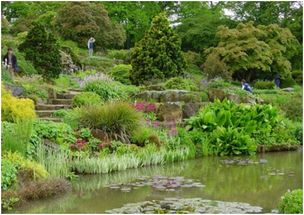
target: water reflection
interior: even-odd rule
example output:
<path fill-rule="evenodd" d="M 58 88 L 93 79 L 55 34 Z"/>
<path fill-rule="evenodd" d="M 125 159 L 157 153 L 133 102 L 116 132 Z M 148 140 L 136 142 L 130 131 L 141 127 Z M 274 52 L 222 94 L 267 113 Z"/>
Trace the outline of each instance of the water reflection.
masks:
<path fill-rule="evenodd" d="M 302 152 L 287 152 L 283 153 L 269 153 L 264 155 L 260 155 L 250 159 L 265 159 L 269 162 L 265 164 L 254 164 L 246 166 L 230 165 L 224 164 L 220 161 L 224 158 L 211 157 L 163 166 L 156 166 L 129 170 L 108 174 L 83 176 L 73 183 L 73 191 L 63 196 L 45 200 L 39 200 L 23 206 L 14 212 L 25 213 L 101 213 L 109 209 L 120 207 L 126 203 L 157 199 L 162 199 L 166 197 L 181 197 L 190 198 L 197 197 L 216 200 L 246 202 L 250 204 L 263 207 L 265 212 L 267 212 L 276 207 L 281 195 L 289 189 L 293 189 L 302 187 Z M 203 184 L 207 186 L 203 188 L 182 188 L 174 192 L 167 192 L 156 190 L 150 187 L 141 187 L 128 193 L 123 192 L 104 187 L 107 185 L 115 183 L 125 183 L 134 181 L 137 177 L 144 176 L 156 176 L 154 175 L 171 176 L 182 176 L 186 178 L 198 179 Z"/>

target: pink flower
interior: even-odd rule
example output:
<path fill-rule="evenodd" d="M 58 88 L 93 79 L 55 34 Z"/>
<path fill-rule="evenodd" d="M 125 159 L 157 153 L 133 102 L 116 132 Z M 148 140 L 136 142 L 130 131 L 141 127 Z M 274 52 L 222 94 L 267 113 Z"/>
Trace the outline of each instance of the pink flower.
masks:
<path fill-rule="evenodd" d="M 151 104 L 146 105 L 146 111 L 149 112 L 154 112 L 156 109 L 156 105 L 151 103 Z"/>

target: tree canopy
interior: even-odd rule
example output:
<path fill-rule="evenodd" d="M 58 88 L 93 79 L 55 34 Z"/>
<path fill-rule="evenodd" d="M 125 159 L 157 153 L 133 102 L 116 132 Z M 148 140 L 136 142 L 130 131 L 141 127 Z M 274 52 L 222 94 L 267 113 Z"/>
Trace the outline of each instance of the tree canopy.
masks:
<path fill-rule="evenodd" d="M 291 77 L 291 64 L 289 60 L 297 53 L 298 41 L 292 34 L 289 29 L 280 27 L 276 24 L 254 26 L 252 21 L 246 24 L 238 24 L 237 28 L 230 29 L 224 26 L 220 27 L 216 35 L 219 39 L 219 42 L 217 46 L 206 50 L 207 57 L 203 67 L 205 72 L 211 77 L 222 76 L 220 77 L 229 78 L 246 79 L 249 81 L 253 78 L 266 78 L 264 77 L 273 78 L 276 74 L 280 74 L 284 78 Z"/>
<path fill-rule="evenodd" d="M 58 11 L 58 13 L 56 21 L 59 33 L 66 39 L 78 42 L 80 46 L 86 47 L 87 41 L 90 37 L 94 37 L 96 40 L 96 46 L 104 48 L 118 47 L 122 46 L 125 40 L 125 33 L 122 27 L 118 24 L 111 21 L 109 17 L 107 12 L 102 5 L 86 2 L 71 2 L 66 5 Z"/>

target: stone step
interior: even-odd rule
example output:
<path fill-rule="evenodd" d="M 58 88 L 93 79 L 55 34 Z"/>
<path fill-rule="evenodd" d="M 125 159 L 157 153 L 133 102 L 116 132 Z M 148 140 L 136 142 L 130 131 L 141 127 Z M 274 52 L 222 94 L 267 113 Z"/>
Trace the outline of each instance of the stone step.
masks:
<path fill-rule="evenodd" d="M 71 105 L 72 101 L 72 99 L 51 99 L 50 103 L 52 104 L 59 105 Z"/>
<path fill-rule="evenodd" d="M 56 96 L 57 99 L 73 99 L 75 95 L 79 94 L 81 92 L 72 91 L 71 92 L 65 93 L 57 93 Z"/>
<path fill-rule="evenodd" d="M 48 117 L 52 116 L 52 114 L 57 110 L 36 110 L 36 114 L 40 117 Z"/>
<path fill-rule="evenodd" d="M 56 110 L 63 109 L 67 109 L 71 107 L 70 105 L 64 105 L 60 104 L 56 105 L 52 104 L 37 104 L 35 107 L 36 110 Z"/>
<path fill-rule="evenodd" d="M 38 119 L 43 120 L 57 122 L 62 122 L 62 119 L 61 118 L 49 117 L 42 117 Z"/>

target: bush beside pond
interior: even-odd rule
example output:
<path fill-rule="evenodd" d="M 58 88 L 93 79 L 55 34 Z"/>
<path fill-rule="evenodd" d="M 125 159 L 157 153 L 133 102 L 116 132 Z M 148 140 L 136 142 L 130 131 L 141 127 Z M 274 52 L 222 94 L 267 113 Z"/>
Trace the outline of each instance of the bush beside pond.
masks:
<path fill-rule="evenodd" d="M 290 192 L 285 193 L 280 202 L 278 208 L 279 206 L 279 212 L 285 214 L 302 214 L 303 212 L 303 191 L 302 189 L 298 189 Z"/>

